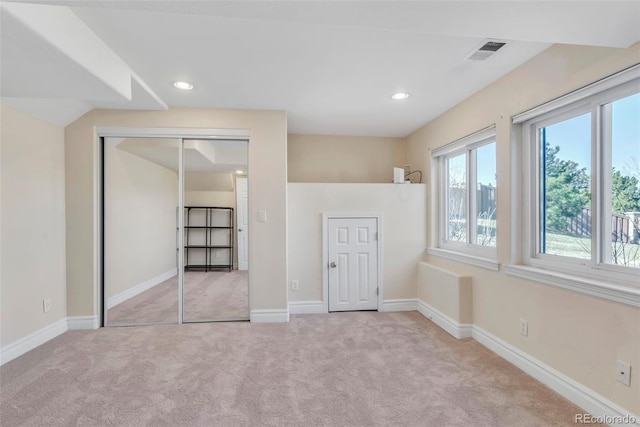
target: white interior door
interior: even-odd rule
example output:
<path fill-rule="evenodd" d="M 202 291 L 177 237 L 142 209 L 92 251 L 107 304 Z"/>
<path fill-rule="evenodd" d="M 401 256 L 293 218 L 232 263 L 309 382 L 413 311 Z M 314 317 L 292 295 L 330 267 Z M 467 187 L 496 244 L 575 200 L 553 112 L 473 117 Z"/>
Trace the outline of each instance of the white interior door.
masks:
<path fill-rule="evenodd" d="M 377 218 L 328 218 L 328 260 L 329 278 L 328 283 L 329 311 L 376 310 L 378 306 L 378 261 Z"/>
<path fill-rule="evenodd" d="M 238 255 L 238 270 L 248 270 L 248 244 L 249 232 L 248 209 L 248 183 L 247 178 L 236 178 L 236 200 L 237 222 L 237 233 Z"/>

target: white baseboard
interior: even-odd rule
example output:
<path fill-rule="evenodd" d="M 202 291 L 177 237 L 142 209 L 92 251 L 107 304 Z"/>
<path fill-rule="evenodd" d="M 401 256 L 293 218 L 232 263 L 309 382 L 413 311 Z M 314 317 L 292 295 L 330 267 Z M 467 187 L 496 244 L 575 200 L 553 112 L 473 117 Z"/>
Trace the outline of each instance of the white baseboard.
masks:
<path fill-rule="evenodd" d="M 602 417 L 603 422 L 610 425 L 631 425 L 640 427 L 640 416 L 631 413 L 597 393 L 526 353 L 476 325 L 460 324 L 449 317 L 418 299 L 417 304 L 419 312 L 456 338 L 466 338 L 471 337 L 489 349 L 578 406 L 594 417 Z M 635 420 L 630 423 L 624 421 Z"/>
<path fill-rule="evenodd" d="M 328 312 L 326 307 L 323 301 L 319 300 L 313 300 L 309 301 L 289 301 L 289 314 L 323 314 Z"/>
<path fill-rule="evenodd" d="M 380 306 L 379 311 L 384 312 L 415 311 L 417 310 L 417 299 L 413 298 L 408 299 L 394 299 L 384 300 L 381 307 Z"/>
<path fill-rule="evenodd" d="M 7 345 L 0 350 L 0 366 L 30 351 L 52 339 L 62 334 L 68 330 L 67 322 L 67 318 L 63 318 L 22 338 Z"/>
<path fill-rule="evenodd" d="M 67 318 L 68 324 L 68 330 L 92 330 L 100 328 L 100 324 L 98 316 L 75 316 Z"/>
<path fill-rule="evenodd" d="M 130 288 L 107 299 L 107 309 L 110 309 L 142 293 L 167 280 L 177 275 L 177 269 L 175 268 L 168 271 Z"/>
<path fill-rule="evenodd" d="M 614 422 L 607 423 L 607 419 L 613 420 L 617 417 L 632 417 L 636 420 L 635 424 L 625 424 L 640 426 L 640 417 L 632 414 L 597 393 L 526 353 L 474 324 L 472 337 L 489 349 L 525 372 L 583 409 L 590 414 L 596 417 L 603 417 L 605 423 L 612 425 L 619 425 Z"/>
<path fill-rule="evenodd" d="M 473 324 L 461 324 L 418 298 L 417 303 L 417 310 L 427 318 L 431 320 L 451 335 L 458 339 L 468 338 L 472 337 L 472 332 Z"/>
<path fill-rule="evenodd" d="M 289 322 L 289 309 L 263 309 L 261 310 L 250 310 L 250 321 L 253 323 L 278 323 Z"/>

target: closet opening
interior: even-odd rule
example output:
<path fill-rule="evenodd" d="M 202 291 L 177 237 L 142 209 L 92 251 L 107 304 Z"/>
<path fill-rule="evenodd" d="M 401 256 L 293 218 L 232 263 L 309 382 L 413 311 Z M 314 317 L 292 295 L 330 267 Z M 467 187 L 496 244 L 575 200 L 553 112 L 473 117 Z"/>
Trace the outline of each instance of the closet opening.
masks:
<path fill-rule="evenodd" d="M 100 285 L 102 326 L 131 326 L 160 324 L 249 320 L 248 244 L 249 240 L 248 215 L 248 138 L 226 137 L 179 137 L 172 135 L 141 135 L 136 133 L 132 136 L 101 135 L 101 230 Z"/>

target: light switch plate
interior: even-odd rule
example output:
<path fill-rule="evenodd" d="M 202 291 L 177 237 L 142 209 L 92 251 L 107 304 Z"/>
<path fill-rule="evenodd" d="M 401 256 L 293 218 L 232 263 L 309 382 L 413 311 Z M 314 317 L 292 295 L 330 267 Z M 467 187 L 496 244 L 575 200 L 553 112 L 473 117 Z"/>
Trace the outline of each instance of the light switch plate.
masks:
<path fill-rule="evenodd" d="M 259 211 L 258 212 L 258 221 L 261 222 L 267 222 L 267 213 L 265 210 L 261 210 Z"/>

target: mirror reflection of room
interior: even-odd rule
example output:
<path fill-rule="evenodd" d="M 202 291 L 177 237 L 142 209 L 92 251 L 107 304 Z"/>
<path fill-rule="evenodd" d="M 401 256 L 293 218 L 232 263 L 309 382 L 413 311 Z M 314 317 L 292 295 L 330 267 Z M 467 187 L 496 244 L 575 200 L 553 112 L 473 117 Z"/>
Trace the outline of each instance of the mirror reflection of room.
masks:
<path fill-rule="evenodd" d="M 128 138 L 106 138 L 104 146 L 104 280 L 107 317 L 107 325 L 128 325 L 178 322 L 178 267 L 176 253 L 176 209 L 179 199 L 179 182 L 178 171 L 180 139 Z"/>
<path fill-rule="evenodd" d="M 247 141 L 189 140 L 150 138 L 106 138 L 104 155 L 105 295 L 106 325 L 115 326 L 178 322 L 179 304 L 182 303 L 184 322 L 247 320 L 249 316 L 248 287 L 247 167 Z M 179 294 L 179 166 L 181 144 L 183 144 L 183 205 L 183 253 L 184 277 L 182 299 Z"/>
<path fill-rule="evenodd" d="M 248 294 L 248 261 L 246 263 L 248 227 L 246 219 L 247 199 L 247 143 L 238 141 L 204 140 L 184 140 L 184 285 L 183 289 L 184 313 L 184 322 L 240 320 L 249 320 Z"/>

